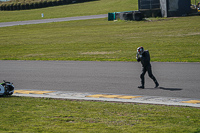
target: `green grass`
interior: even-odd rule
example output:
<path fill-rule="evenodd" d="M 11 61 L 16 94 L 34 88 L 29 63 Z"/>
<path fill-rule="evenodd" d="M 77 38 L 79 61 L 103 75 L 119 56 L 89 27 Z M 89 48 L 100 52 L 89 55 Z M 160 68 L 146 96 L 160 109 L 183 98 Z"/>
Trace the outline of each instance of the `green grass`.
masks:
<path fill-rule="evenodd" d="M 1 45 L 0 60 L 79 60 L 102 61 L 135 61 L 135 56 L 137 47 L 142 46 L 150 51 L 152 61 L 167 62 L 200 62 L 200 33 L 198 29 L 200 26 L 200 16 L 193 16 L 191 17 L 165 18 L 151 18 L 150 21 L 118 21 L 116 22 L 107 20 L 106 18 L 102 19 L 76 21 L 53 23 L 30 25 L 8 27 L 0 28 L 0 35 Z"/>
<path fill-rule="evenodd" d="M 138 22 L 134 21 L 119 21 L 115 22 L 111 21 L 110 22 L 105 19 L 101 19 L 77 21 L 54 23 L 32 25 L 18 26 L 0 28 L 0 44 L 2 48 L 0 54 L 0 60 L 80 60 L 103 61 L 135 61 L 136 48 L 139 46 L 144 46 L 144 48 L 150 50 L 152 61 L 169 62 L 167 61 L 176 62 L 200 62 L 200 33 L 197 28 L 200 27 L 200 16 L 193 16 L 191 17 L 167 18 L 151 18 L 150 21 L 142 21 Z M 16 11 L 0 11 L 0 22 L 41 19 L 41 13 L 44 13 L 45 18 L 55 18 L 77 16 L 100 14 L 106 14 L 109 12 L 137 10 L 137 0 L 99 0 L 96 1 L 52 7 L 39 9 Z"/>
<path fill-rule="evenodd" d="M 2 133 L 13 132 L 17 133 L 26 132 L 26 133 L 33 132 L 77 132 L 87 133 L 90 132 L 104 132 L 113 133 L 124 132 L 122 133 L 139 132 L 159 133 L 161 132 L 166 133 L 170 133 L 174 132 L 179 133 L 199 133 L 200 131 L 199 125 L 200 121 L 200 108 L 166 106 L 150 105 L 139 104 L 117 103 L 102 102 L 82 101 L 58 100 L 38 98 L 14 97 L 7 97 L 0 98 L 0 106 L 1 110 L 0 121 L 0 132 Z"/>
<path fill-rule="evenodd" d="M 84 3 L 74 4 L 59 6 L 45 8 L 29 10 L 11 11 L 0 11 L 0 22 L 19 21 L 28 20 L 32 20 L 41 19 L 41 13 L 44 13 L 44 17 L 43 19 L 56 18 L 68 17 L 77 16 L 93 15 L 102 14 L 106 14 L 109 12 L 119 12 L 124 11 L 137 10 L 138 7 L 137 0 L 99 0 L 95 1 L 87 2 Z"/>

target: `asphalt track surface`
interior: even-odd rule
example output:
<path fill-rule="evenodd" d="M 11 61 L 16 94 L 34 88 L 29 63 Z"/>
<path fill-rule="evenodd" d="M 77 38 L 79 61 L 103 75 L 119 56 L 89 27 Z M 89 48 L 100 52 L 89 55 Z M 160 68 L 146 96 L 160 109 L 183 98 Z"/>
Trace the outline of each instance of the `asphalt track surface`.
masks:
<path fill-rule="evenodd" d="M 21 25 L 36 24 L 47 23 L 56 22 L 71 21 L 76 20 L 80 20 L 93 19 L 104 18 L 108 16 L 107 14 L 102 14 L 100 15 L 95 15 L 83 16 L 73 17 L 59 18 L 47 19 L 33 20 L 23 21 L 7 22 L 2 22 L 0 23 L 0 27 L 5 27 L 12 26 Z"/>
<path fill-rule="evenodd" d="M 168 97 L 193 98 L 200 98 L 200 63 L 186 63 L 152 62 L 152 68 L 154 76 L 155 76 L 160 84 L 160 88 L 154 88 L 154 84 L 152 80 L 148 77 L 148 74 L 145 75 L 145 89 L 138 89 L 137 86 L 140 85 L 140 80 L 141 64 L 137 62 L 109 62 L 87 61 L 6 61 L 2 60 L 0 63 L 0 80 L 7 80 L 13 82 L 16 90 L 41 90 L 64 91 L 85 92 L 102 93 L 100 94 L 109 93 L 115 94 L 134 95 L 159 96 Z"/>

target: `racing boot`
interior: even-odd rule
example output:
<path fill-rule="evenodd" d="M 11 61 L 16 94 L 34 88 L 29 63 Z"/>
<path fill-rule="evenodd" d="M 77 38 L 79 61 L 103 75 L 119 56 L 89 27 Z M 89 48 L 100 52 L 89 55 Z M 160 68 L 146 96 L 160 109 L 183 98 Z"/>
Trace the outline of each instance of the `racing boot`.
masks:
<path fill-rule="evenodd" d="M 159 84 L 156 80 L 155 84 L 155 88 L 156 88 L 160 85 Z"/>
<path fill-rule="evenodd" d="M 143 86 L 138 86 L 139 89 L 142 89 L 146 88 L 142 85 Z"/>

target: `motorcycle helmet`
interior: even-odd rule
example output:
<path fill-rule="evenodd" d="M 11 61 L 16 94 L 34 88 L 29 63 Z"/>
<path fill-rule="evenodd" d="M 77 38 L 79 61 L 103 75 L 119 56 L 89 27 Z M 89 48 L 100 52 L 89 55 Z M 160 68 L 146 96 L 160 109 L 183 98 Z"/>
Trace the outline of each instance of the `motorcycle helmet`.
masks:
<path fill-rule="evenodd" d="M 141 55 L 142 55 L 143 51 L 144 53 L 144 48 L 142 46 L 137 48 L 137 53 Z"/>

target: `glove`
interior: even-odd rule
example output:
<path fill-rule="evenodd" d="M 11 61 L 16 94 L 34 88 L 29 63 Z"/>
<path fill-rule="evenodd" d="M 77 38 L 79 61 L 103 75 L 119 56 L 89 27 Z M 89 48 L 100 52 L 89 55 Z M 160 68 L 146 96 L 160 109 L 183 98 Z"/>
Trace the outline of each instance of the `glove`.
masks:
<path fill-rule="evenodd" d="M 137 52 L 136 57 L 136 59 L 139 63 L 141 61 L 140 58 L 139 54 Z"/>
<path fill-rule="evenodd" d="M 142 54 L 141 56 L 138 52 L 136 55 L 136 59 L 143 57 L 142 56 Z"/>
<path fill-rule="evenodd" d="M 136 59 L 140 58 L 138 57 L 139 55 L 137 52 L 136 57 Z"/>

